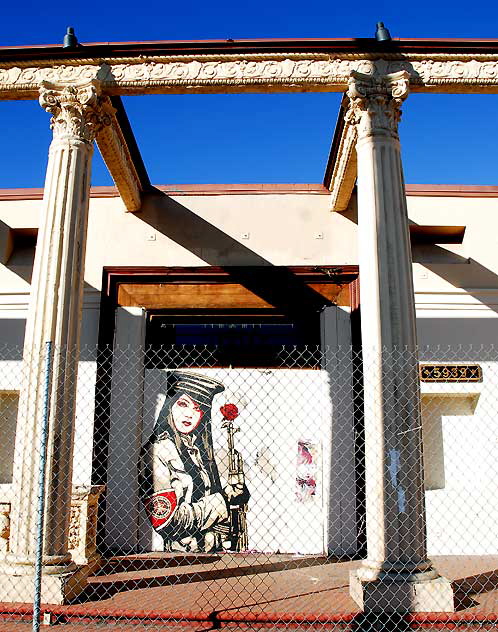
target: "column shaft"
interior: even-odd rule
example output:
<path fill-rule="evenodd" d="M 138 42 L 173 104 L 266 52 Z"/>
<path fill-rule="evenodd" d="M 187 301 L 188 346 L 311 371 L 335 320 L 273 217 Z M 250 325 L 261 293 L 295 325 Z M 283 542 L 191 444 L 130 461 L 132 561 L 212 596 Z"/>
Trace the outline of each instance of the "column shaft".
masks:
<path fill-rule="evenodd" d="M 367 559 L 352 580 L 352 595 L 366 607 L 409 610 L 420 610 L 420 585 L 439 578 L 427 557 L 419 379 L 411 252 L 405 190 L 397 129 L 401 102 L 408 94 L 408 78 L 404 72 L 381 78 L 353 73 L 348 94 L 350 101 L 349 115 L 357 126 L 359 259 L 361 290 L 363 360 L 364 366 Z M 442 609 L 453 609 L 448 605 L 447 591 L 441 601 Z M 441 610 L 436 602 L 429 609 Z"/>
<path fill-rule="evenodd" d="M 17 527 L 11 538 L 11 557 L 19 561 L 24 558 L 30 564 L 34 553 L 35 513 L 38 480 L 37 459 L 27 458 L 26 451 L 39 453 L 39 422 L 43 405 L 44 384 L 42 379 L 44 346 L 46 341 L 53 341 L 54 356 L 52 373 L 47 470 L 47 490 L 44 552 L 48 555 L 65 557 L 67 553 L 67 533 L 71 487 L 72 441 L 83 281 L 83 271 L 88 207 L 88 186 L 92 146 L 76 139 L 53 140 L 50 148 L 41 228 L 38 239 L 33 275 L 30 309 L 27 323 L 24 352 L 24 383 L 20 395 L 13 479 L 13 501 L 12 518 Z"/>
<path fill-rule="evenodd" d="M 411 256 L 403 179 L 398 140 L 369 137 L 358 144 L 358 209 L 362 315 L 362 338 L 364 351 L 365 393 L 365 421 L 367 505 L 367 533 L 368 557 L 374 571 L 395 569 L 413 572 L 427 569 L 425 542 L 425 515 L 421 445 L 421 426 Z"/>
<path fill-rule="evenodd" d="M 15 575 L 28 575 L 33 572 L 40 452 L 39 441 L 44 392 L 44 364 L 45 342 L 52 341 L 54 352 L 50 384 L 49 433 L 46 472 L 45 532 L 43 546 L 43 574 L 69 573 L 74 569 L 68 549 L 68 532 L 70 513 L 75 406 L 87 228 L 91 163 L 95 134 L 102 122 L 97 81 L 84 84 L 67 86 L 43 82 L 39 103 L 52 114 L 53 141 L 50 146 L 41 222 L 37 243 L 24 348 L 23 379 L 20 395 L 13 476 L 10 552 L 7 559 L 8 571 Z M 44 595 L 44 600 L 59 602 L 64 599 L 64 594 Z M 59 592 L 65 590 L 61 581 Z"/>

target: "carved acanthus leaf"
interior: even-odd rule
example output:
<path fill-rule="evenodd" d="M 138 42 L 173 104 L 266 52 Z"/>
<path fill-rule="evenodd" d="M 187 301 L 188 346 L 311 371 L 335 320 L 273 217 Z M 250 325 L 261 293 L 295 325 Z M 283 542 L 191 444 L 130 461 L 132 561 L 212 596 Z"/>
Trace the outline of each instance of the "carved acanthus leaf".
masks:
<path fill-rule="evenodd" d="M 357 127 L 359 138 L 376 134 L 390 135 L 397 137 L 398 124 L 401 117 L 401 104 L 408 95 L 410 75 L 405 71 L 401 71 L 384 76 L 368 75 L 353 71 L 349 79 L 347 94 L 350 104 L 345 116 L 347 124 L 353 125 Z"/>
<path fill-rule="evenodd" d="M 461 54 L 386 54 L 382 57 L 372 51 L 362 55 L 347 53 L 277 53 L 156 56 L 129 58 L 103 58 L 66 60 L 62 63 L 52 60 L 0 63 L 0 98 L 34 98 L 42 82 L 83 82 L 98 78 L 105 94 L 175 93 L 245 91 L 256 92 L 283 91 L 345 91 L 352 71 L 380 77 L 403 71 L 409 74 L 411 84 L 419 91 L 442 92 L 498 92 L 498 54 L 477 54 L 473 57 Z"/>
<path fill-rule="evenodd" d="M 109 113 L 102 105 L 101 89 L 99 80 L 94 79 L 86 82 L 70 83 L 65 83 L 42 81 L 41 84 L 39 102 L 43 108 L 52 114 L 51 125 L 55 139 L 72 137 L 86 142 L 92 143 L 100 130 L 105 126 L 111 124 L 111 118 Z"/>

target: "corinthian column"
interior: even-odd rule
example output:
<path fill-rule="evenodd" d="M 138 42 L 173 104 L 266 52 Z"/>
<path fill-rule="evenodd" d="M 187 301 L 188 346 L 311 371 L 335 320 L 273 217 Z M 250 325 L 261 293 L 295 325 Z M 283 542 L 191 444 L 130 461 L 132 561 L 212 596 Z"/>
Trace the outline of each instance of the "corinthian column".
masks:
<path fill-rule="evenodd" d="M 16 578 L 11 584 L 7 578 L 0 579 L 0 600 L 30 601 L 35 550 L 36 514 L 38 490 L 39 445 L 44 391 L 44 348 L 47 341 L 52 341 L 54 353 L 49 391 L 50 395 L 48 449 L 46 470 L 45 533 L 43 544 L 42 601 L 58 603 L 77 592 L 81 578 L 68 551 L 68 533 L 70 510 L 74 424 L 88 210 L 92 152 L 96 134 L 108 118 L 100 96 L 99 82 L 94 80 L 86 83 L 67 85 L 43 82 L 40 92 L 40 103 L 52 116 L 53 140 L 50 147 L 44 194 L 43 209 L 36 250 L 23 358 L 24 371 L 19 404 L 13 476 L 10 551 L 5 572 Z"/>
<path fill-rule="evenodd" d="M 364 371 L 367 547 L 368 557 L 358 572 L 352 574 L 350 585 L 352 597 L 367 611 L 453 611 L 453 597 L 450 583 L 438 575 L 427 557 L 419 381 L 411 255 L 405 190 L 398 133 L 401 104 L 408 94 L 409 74 L 403 71 L 382 77 L 352 73 L 349 82 L 349 108 L 346 115 L 357 130 L 359 259 L 361 288 L 362 336 Z"/>

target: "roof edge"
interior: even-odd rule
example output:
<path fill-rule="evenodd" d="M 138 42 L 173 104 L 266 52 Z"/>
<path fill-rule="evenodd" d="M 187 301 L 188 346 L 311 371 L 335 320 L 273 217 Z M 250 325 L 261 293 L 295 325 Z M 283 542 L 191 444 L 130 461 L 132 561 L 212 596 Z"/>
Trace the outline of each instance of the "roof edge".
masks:
<path fill-rule="evenodd" d="M 156 185 L 151 191 L 152 195 L 155 191 L 175 196 L 202 195 L 244 195 L 279 194 L 299 194 L 330 195 L 329 190 L 321 183 L 273 183 L 253 184 L 243 183 L 241 184 L 200 184 Z M 498 197 L 498 186 L 492 185 L 421 184 L 406 184 L 406 196 L 445 197 Z M 43 200 L 43 188 L 13 188 L 11 189 L 0 189 L 0 201 Z M 92 186 L 90 194 L 92 198 L 104 198 L 119 197 L 119 192 L 115 186 Z"/>
<path fill-rule="evenodd" d="M 369 53 L 456 53 L 498 53 L 498 39 L 462 38 L 394 38 L 388 42 L 377 42 L 373 36 L 369 38 L 283 38 L 249 39 L 173 40 L 118 42 L 97 42 L 83 43 L 74 49 L 66 49 L 60 44 L 16 46 L 0 47 L 0 61 L 28 59 L 56 59 L 102 57 L 109 57 L 151 55 L 214 54 L 278 52 Z"/>
<path fill-rule="evenodd" d="M 473 185 L 451 184 L 405 184 L 406 196 L 446 197 L 498 197 L 498 186 L 494 185 Z"/>

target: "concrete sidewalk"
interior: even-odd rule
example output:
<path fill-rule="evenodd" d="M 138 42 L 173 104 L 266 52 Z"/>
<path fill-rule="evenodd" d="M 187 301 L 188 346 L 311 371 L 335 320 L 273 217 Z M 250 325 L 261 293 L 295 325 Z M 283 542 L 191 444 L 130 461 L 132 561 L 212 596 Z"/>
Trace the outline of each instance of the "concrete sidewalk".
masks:
<path fill-rule="evenodd" d="M 113 623 L 124 629 L 129 624 L 147 624 L 150 631 L 168 622 L 167 629 L 213 629 L 235 625 L 238 629 L 275 628 L 281 625 L 298 629 L 332 627 L 338 630 L 360 629 L 361 613 L 349 595 L 349 571 L 359 565 L 358 561 L 337 562 L 318 557 L 253 554 L 230 554 L 195 557 L 164 554 L 150 554 L 113 558 L 107 561 L 98 574 L 90 578 L 87 589 L 77 602 L 67 606 L 44 606 L 43 611 L 51 614 L 52 622 L 63 624 L 65 629 L 79 629 L 79 625 L 96 625 L 101 622 Z M 479 629 L 483 629 L 486 621 L 496 629 L 498 625 L 498 556 L 434 557 L 437 568 L 453 582 L 457 595 L 457 612 L 450 615 L 441 614 L 427 619 L 426 623 L 466 624 L 467 630 L 471 621 L 481 622 Z M 3 604 L 0 611 L 0 631 L 5 630 L 6 618 L 27 621 L 32 611 L 30 604 Z M 424 615 L 411 617 L 411 626 L 423 621 Z M 18 622 L 12 629 L 21 630 L 22 624 Z"/>

